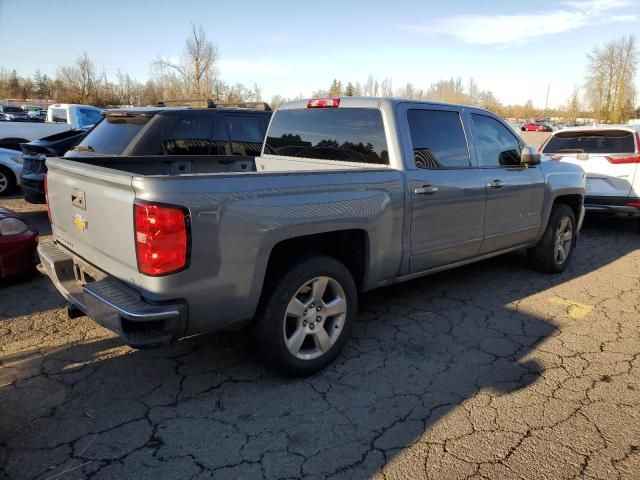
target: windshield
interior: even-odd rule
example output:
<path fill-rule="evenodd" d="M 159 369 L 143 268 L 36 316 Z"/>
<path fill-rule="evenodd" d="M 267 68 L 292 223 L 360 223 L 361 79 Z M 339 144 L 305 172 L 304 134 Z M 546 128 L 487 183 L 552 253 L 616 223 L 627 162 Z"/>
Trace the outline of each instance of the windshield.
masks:
<path fill-rule="evenodd" d="M 635 153 L 635 145 L 633 132 L 622 130 L 594 130 L 592 131 L 581 131 L 561 132 L 551 137 L 549 141 L 543 148 L 542 153 L 583 153 L 602 154 L 625 153 Z"/>
<path fill-rule="evenodd" d="M 152 117 L 136 115 L 137 116 L 107 116 L 72 150 L 75 152 L 89 152 L 103 154 L 120 155 L 149 120 Z"/>
<path fill-rule="evenodd" d="M 78 123 L 80 128 L 88 127 L 93 125 L 100 121 L 102 114 L 100 110 L 95 109 L 83 108 L 78 108 Z"/>

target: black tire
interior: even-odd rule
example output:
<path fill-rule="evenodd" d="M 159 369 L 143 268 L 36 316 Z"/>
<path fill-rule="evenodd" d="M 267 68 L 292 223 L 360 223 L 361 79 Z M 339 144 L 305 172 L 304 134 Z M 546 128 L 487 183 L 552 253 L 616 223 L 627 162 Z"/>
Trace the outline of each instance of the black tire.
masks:
<path fill-rule="evenodd" d="M 556 204 L 552 209 L 546 229 L 540 241 L 535 247 L 528 249 L 527 254 L 530 262 L 534 268 L 540 271 L 550 273 L 559 273 L 565 270 L 571 258 L 576 242 L 577 236 L 575 215 L 572 209 L 568 206 L 564 204 Z M 569 222 L 571 238 L 567 240 L 566 233 L 563 226 L 565 221 Z M 560 248 L 562 248 L 564 253 L 560 253 L 558 249 L 561 242 Z"/>
<path fill-rule="evenodd" d="M 324 368 L 333 362 L 347 341 L 357 313 L 357 289 L 350 271 L 341 263 L 332 257 L 322 256 L 303 257 L 296 262 L 293 267 L 283 270 L 274 269 L 265 283 L 263 296 L 256 316 L 255 337 L 264 358 L 269 364 L 288 376 L 308 376 Z M 322 283 L 324 278 L 329 278 L 321 306 L 313 306 L 313 293 L 304 289 L 310 288 L 315 280 Z M 324 317 L 331 314 L 325 300 L 331 298 L 335 294 L 334 303 L 345 307 L 345 313 Z M 294 345 L 293 337 L 303 337 L 298 348 L 298 355 L 307 355 L 311 358 L 300 358 L 292 353 L 287 345 L 287 340 Z M 288 315 L 294 300 L 301 299 L 299 305 L 304 305 L 304 315 L 294 316 Z M 330 347 L 324 353 L 318 342 L 320 336 L 331 339 Z M 344 294 L 344 305 L 339 299 L 338 290 L 340 295 Z M 299 297 L 310 294 L 309 298 Z M 287 338 L 290 331 L 291 337 Z"/>
<path fill-rule="evenodd" d="M 0 196 L 4 196 L 9 194 L 15 190 L 16 184 L 16 179 L 13 172 L 6 167 L 0 166 Z"/>

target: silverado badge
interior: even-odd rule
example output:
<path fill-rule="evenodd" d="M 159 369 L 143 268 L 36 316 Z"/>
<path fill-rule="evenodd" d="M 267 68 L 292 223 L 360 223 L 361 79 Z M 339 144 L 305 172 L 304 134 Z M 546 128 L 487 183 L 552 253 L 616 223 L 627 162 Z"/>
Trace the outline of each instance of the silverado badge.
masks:
<path fill-rule="evenodd" d="M 88 227 L 88 222 L 82 218 L 81 214 L 76 214 L 73 219 L 73 222 L 77 230 L 83 231 L 87 229 Z"/>

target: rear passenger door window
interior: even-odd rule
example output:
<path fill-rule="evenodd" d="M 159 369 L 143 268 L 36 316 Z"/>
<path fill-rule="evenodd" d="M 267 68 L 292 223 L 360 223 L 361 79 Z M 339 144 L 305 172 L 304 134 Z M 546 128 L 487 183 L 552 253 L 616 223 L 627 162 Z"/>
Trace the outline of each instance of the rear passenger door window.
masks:
<path fill-rule="evenodd" d="M 408 111 L 407 115 L 413 148 L 413 154 L 416 167 L 421 168 L 463 168 L 471 166 L 468 146 L 459 112 L 455 111 L 413 109 Z"/>
<path fill-rule="evenodd" d="M 476 151 L 479 165 L 487 167 L 506 166 L 520 166 L 520 142 L 512 132 L 505 126 L 494 118 L 485 115 L 473 113 L 470 115 L 473 123 Z"/>

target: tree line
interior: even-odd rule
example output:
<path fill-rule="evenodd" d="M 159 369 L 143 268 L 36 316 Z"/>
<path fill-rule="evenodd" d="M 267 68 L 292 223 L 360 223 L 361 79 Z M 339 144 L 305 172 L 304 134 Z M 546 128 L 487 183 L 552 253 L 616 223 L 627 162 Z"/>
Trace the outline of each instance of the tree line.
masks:
<path fill-rule="evenodd" d="M 90 104 L 102 107 L 128 105 L 136 106 L 155 105 L 158 101 L 191 98 L 201 99 L 210 98 L 218 102 L 263 101 L 261 88 L 256 84 L 247 86 L 240 83 L 230 84 L 218 79 L 218 51 L 216 45 L 208 39 L 203 28 L 192 24 L 190 34 L 178 59 L 156 58 L 151 65 L 152 77 L 143 83 L 126 73 L 118 72 L 114 79 L 109 79 L 104 71 L 100 71 L 86 53 L 81 54 L 72 65 L 59 67 L 52 79 L 38 69 L 32 77 L 22 77 L 14 70 L 10 71 L 0 67 L 0 98 L 21 99 L 53 99 L 60 102 Z M 638 48 L 634 36 L 624 36 L 619 39 L 594 48 L 589 54 L 585 85 L 576 85 L 564 106 L 552 110 L 535 108 L 531 99 L 521 105 L 503 105 L 492 91 L 480 89 L 473 79 L 452 78 L 440 80 L 423 89 L 410 82 L 395 88 L 390 78 L 379 79 L 371 75 L 364 82 L 335 80 L 326 88 L 313 91 L 311 97 L 360 96 L 388 96 L 463 104 L 484 107 L 506 118 L 527 119 L 547 117 L 560 117 L 572 123 L 579 118 L 588 117 L 604 123 L 619 123 L 640 115 L 636 107 L 636 95 L 635 82 L 638 64 Z M 269 102 L 273 108 L 289 99 L 275 94 Z"/>

